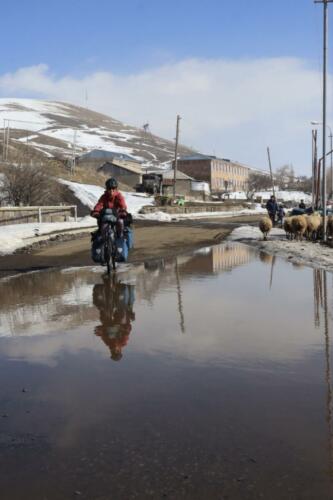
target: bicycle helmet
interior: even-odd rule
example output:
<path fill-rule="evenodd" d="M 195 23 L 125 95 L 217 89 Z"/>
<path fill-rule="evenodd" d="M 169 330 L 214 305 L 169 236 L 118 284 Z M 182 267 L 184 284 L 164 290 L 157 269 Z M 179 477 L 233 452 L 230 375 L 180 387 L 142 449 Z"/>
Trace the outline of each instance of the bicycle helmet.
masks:
<path fill-rule="evenodd" d="M 107 190 L 112 189 L 112 188 L 117 189 L 118 185 L 118 183 L 116 179 L 114 178 L 109 178 L 105 183 L 105 184 Z"/>

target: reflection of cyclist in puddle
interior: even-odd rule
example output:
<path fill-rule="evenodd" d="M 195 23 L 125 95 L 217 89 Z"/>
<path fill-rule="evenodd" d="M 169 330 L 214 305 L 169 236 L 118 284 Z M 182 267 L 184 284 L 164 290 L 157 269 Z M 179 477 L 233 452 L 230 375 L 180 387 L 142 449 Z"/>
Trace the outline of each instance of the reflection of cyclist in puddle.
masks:
<path fill-rule="evenodd" d="M 135 319 L 135 314 L 133 311 L 133 306 L 135 298 L 134 289 L 134 285 L 125 284 L 118 282 L 113 278 L 104 278 L 104 283 L 95 285 L 93 291 L 93 302 L 100 312 L 100 320 L 102 324 L 95 327 L 95 335 L 99 336 L 110 349 L 111 357 L 114 361 L 119 361 L 122 357 L 122 350 L 127 344 L 132 327 L 131 324 Z"/>

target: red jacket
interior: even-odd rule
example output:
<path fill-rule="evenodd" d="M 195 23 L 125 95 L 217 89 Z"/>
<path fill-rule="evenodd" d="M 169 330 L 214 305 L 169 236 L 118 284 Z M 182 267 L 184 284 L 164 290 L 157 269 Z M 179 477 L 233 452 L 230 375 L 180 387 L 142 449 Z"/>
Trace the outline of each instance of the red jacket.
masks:
<path fill-rule="evenodd" d="M 127 205 L 124 197 L 119 191 L 115 191 L 112 195 L 107 191 L 100 197 L 100 198 L 91 213 L 92 216 L 98 216 L 102 210 L 102 209 L 106 208 L 110 208 L 110 209 L 114 208 L 118 210 L 127 210 Z"/>

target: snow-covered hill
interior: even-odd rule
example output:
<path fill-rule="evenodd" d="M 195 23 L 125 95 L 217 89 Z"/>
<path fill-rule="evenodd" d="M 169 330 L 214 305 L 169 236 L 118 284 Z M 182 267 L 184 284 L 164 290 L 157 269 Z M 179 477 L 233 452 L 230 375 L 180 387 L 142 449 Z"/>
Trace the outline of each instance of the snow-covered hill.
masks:
<path fill-rule="evenodd" d="M 60 102 L 31 99 L 2 99 L 0 101 L 0 129 L 9 127 L 9 144 L 11 148 L 26 146 L 35 150 L 44 156 L 51 157 L 64 157 L 72 155 L 74 141 L 76 145 L 75 149 L 77 154 L 94 149 L 101 149 L 126 154 L 143 161 L 145 166 L 156 165 L 172 160 L 174 155 L 174 143 L 153 135 L 148 131 L 127 125 L 108 116 L 80 107 Z M 188 154 L 194 151 L 181 145 L 178 154 Z"/>

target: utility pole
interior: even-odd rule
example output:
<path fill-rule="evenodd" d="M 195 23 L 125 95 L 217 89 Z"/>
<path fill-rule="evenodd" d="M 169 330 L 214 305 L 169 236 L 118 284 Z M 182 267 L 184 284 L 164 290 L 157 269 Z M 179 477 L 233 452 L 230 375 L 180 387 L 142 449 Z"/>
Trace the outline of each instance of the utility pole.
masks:
<path fill-rule="evenodd" d="M 3 149 L 2 160 L 5 161 L 5 152 L 6 136 L 6 119 L 4 119 L 3 122 Z"/>
<path fill-rule="evenodd" d="M 331 150 L 330 159 L 330 165 L 331 183 L 330 197 L 332 200 L 333 196 L 333 162 L 332 153 L 333 145 L 332 141 L 333 137 L 332 135 L 332 131 L 330 128 L 330 136 L 329 134 L 330 142 L 330 152 Z"/>
<path fill-rule="evenodd" d="M 269 164 L 270 174 L 271 177 L 272 187 L 274 198 L 275 196 L 275 191 L 273 175 L 272 170 L 270 154 L 270 150 L 268 146 L 267 148 L 268 160 Z"/>
<path fill-rule="evenodd" d="M 333 148 L 332 139 L 333 137 L 332 130 L 331 126 L 327 125 L 326 124 L 326 128 L 329 129 L 330 135 L 329 133 L 330 143 L 330 152 L 326 154 L 326 156 L 330 155 L 330 179 L 331 177 L 330 184 L 330 188 L 329 195 L 331 199 L 333 196 L 333 161 L 332 152 Z M 312 126 L 313 125 L 322 125 L 322 123 L 320 122 L 315 121 L 311 121 Z M 314 130 L 315 130 L 317 135 L 317 130 L 315 129 L 312 131 L 314 134 Z"/>
<path fill-rule="evenodd" d="M 178 156 L 178 150 L 179 130 L 179 123 L 181 118 L 178 114 L 177 116 L 176 131 L 175 153 L 174 166 L 174 180 L 173 193 L 173 197 L 177 196 L 176 195 L 176 180 L 177 176 Z"/>
<path fill-rule="evenodd" d="M 323 114 L 322 125 L 323 129 L 322 134 L 322 154 L 323 160 L 322 167 L 322 195 L 323 217 L 323 241 L 326 242 L 326 229 L 327 225 L 326 208 L 327 210 L 326 201 L 326 133 L 326 105 L 327 83 L 327 41 L 328 19 L 327 11 L 328 9 L 328 3 L 332 3 L 333 0 L 314 0 L 314 3 L 323 3 L 323 105 L 322 116 Z"/>
<path fill-rule="evenodd" d="M 315 129 L 313 130 L 312 131 L 312 206 L 313 210 L 317 209 L 316 202 L 317 180 L 317 166 L 318 168 L 317 161 L 317 130 Z"/>
<path fill-rule="evenodd" d="M 7 123 L 6 141 L 5 162 L 6 161 L 8 161 L 8 153 L 9 147 L 10 129 L 10 121 L 8 118 Z"/>

